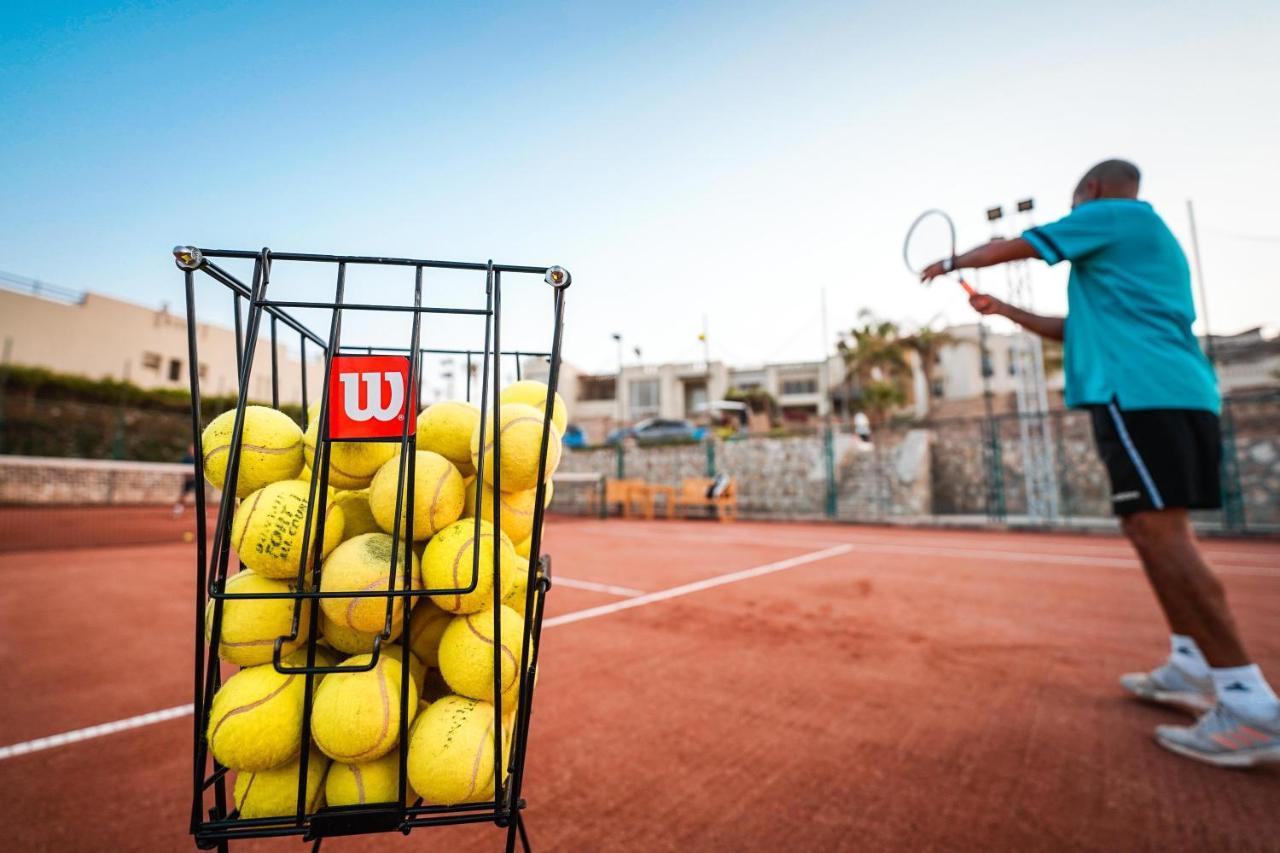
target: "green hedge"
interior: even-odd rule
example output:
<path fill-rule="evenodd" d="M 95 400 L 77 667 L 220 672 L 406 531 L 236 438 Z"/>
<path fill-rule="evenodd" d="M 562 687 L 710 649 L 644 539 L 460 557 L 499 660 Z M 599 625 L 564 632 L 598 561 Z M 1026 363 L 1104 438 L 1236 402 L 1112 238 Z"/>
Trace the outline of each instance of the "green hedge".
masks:
<path fill-rule="evenodd" d="M 191 441 L 190 394 L 182 389 L 143 389 L 131 383 L 110 379 L 91 379 L 28 366 L 0 366 L 0 452 L 7 454 L 85 458 L 113 458 L 143 461 L 178 461 Z M 202 397 L 200 422 L 204 423 L 236 405 L 235 396 Z M 301 424 L 302 406 L 288 403 L 279 408 Z"/>

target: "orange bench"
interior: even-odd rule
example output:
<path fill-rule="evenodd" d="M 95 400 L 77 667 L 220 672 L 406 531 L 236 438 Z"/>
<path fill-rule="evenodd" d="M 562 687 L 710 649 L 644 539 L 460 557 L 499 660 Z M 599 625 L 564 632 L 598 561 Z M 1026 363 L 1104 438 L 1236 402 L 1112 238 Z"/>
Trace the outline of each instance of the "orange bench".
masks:
<path fill-rule="evenodd" d="M 736 493 L 736 480 L 730 479 L 727 487 L 722 494 L 716 497 L 708 497 L 707 493 L 714 481 L 710 478 L 683 479 L 675 504 L 677 509 L 700 508 L 710 507 L 718 519 L 723 522 L 734 521 L 738 516 L 738 505 Z"/>

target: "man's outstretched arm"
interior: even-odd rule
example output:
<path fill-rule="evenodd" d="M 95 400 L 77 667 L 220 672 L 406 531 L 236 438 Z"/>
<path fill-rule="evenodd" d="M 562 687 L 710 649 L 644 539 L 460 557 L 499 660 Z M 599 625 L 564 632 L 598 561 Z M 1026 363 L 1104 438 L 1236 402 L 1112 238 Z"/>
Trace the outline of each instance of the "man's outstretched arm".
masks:
<path fill-rule="evenodd" d="M 994 240 L 955 257 L 938 261 L 925 268 L 921 275 L 921 281 L 926 282 L 959 268 L 981 268 L 1018 260 L 1040 258 L 1040 254 L 1030 242 L 1020 237 L 1007 240 Z M 970 296 L 970 305 L 980 313 L 987 315 L 995 314 L 1004 316 L 1033 333 L 1052 340 L 1063 341 L 1065 318 L 1038 315 L 1025 311 L 986 294 L 975 293 Z"/>
<path fill-rule="evenodd" d="M 982 268 L 1017 260 L 1040 258 L 1040 255 L 1033 245 L 1025 239 L 1019 237 L 1006 240 L 995 240 L 970 250 L 951 259 L 942 259 L 926 267 L 921 275 L 921 282 L 927 282 L 936 277 L 961 268 Z"/>

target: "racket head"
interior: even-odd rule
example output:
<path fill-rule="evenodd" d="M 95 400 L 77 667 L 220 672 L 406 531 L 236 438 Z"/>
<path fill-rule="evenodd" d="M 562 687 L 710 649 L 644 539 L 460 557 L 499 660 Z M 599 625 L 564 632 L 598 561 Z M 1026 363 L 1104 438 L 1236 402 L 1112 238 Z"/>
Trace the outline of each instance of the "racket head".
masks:
<path fill-rule="evenodd" d="M 908 229 L 903 246 L 903 259 L 908 269 L 918 277 L 929 264 L 955 255 L 955 228 L 952 220 L 943 210 L 931 209 L 925 211 L 916 218 Z"/>

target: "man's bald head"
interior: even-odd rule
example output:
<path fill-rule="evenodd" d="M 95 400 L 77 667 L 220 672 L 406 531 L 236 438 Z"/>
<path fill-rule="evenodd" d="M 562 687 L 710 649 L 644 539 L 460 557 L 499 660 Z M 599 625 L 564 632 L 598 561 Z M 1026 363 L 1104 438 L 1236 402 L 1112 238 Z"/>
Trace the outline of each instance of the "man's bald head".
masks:
<path fill-rule="evenodd" d="M 1132 199 L 1137 197 L 1140 183 L 1140 171 L 1133 163 L 1123 160 L 1113 159 L 1100 162 L 1087 171 L 1078 184 L 1073 194 L 1073 208 L 1093 199 L 1105 198 L 1125 198 Z"/>

